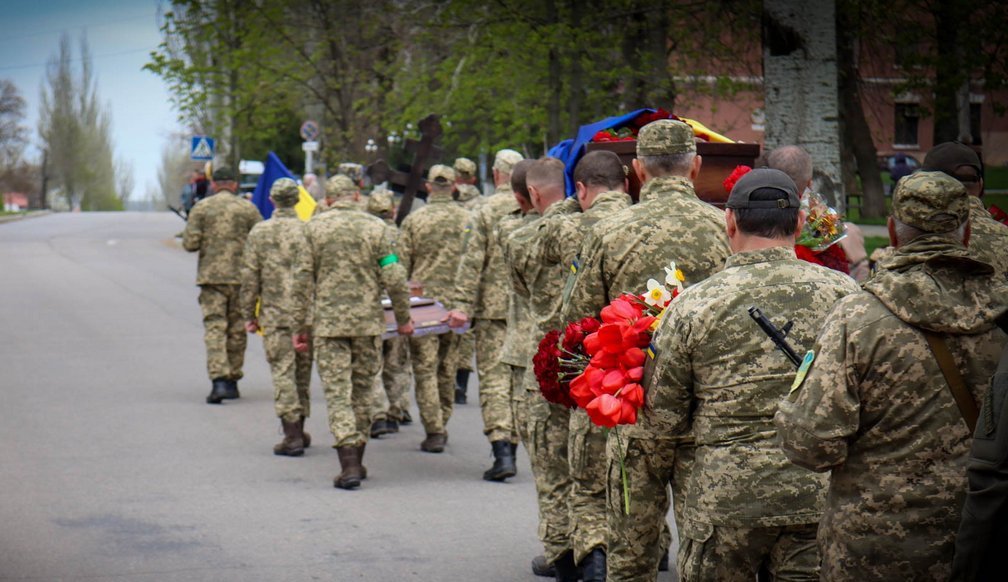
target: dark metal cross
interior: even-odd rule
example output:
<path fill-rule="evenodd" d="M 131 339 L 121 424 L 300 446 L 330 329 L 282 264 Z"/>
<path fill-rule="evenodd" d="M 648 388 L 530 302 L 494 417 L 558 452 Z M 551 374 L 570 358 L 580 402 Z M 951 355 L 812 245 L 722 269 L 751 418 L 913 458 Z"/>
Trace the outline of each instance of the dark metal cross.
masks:
<path fill-rule="evenodd" d="M 380 160 L 368 168 L 368 173 L 374 183 L 381 182 L 386 180 L 392 185 L 397 185 L 404 188 L 404 193 L 398 209 L 396 221 L 400 225 L 411 209 L 416 194 L 420 189 L 424 181 L 424 173 L 429 167 L 432 161 L 441 157 L 442 149 L 433 143 L 443 133 L 439 120 L 439 115 L 431 114 L 419 122 L 418 126 L 421 134 L 421 140 L 408 139 L 404 145 L 407 152 L 413 154 L 413 161 L 408 172 L 392 170 L 384 160 Z"/>

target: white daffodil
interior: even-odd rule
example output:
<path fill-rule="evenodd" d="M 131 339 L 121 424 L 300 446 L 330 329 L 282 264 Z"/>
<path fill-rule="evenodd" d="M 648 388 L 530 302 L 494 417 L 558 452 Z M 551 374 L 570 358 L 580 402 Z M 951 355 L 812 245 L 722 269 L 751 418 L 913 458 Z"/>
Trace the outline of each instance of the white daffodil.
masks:
<path fill-rule="evenodd" d="M 644 298 L 646 304 L 660 308 L 664 307 L 667 302 L 671 300 L 672 296 L 668 289 L 663 285 L 654 279 L 647 280 L 647 291 Z"/>
<path fill-rule="evenodd" d="M 681 292 L 685 278 L 683 272 L 677 268 L 676 263 L 672 261 L 669 267 L 665 267 L 664 269 L 666 273 L 665 281 L 667 285 L 678 288 Z"/>

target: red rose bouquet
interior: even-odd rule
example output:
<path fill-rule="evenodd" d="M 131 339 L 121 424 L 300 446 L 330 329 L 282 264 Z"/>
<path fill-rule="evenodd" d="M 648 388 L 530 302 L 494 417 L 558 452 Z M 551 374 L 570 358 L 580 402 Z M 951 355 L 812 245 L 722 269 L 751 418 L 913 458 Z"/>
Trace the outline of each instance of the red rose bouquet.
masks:
<path fill-rule="evenodd" d="M 552 330 L 543 337 L 533 358 L 533 370 L 544 398 L 549 402 L 574 409 L 577 405 L 570 395 L 570 381 L 583 371 L 588 361 L 588 357 L 583 350 L 582 342 L 588 334 L 596 332 L 599 328 L 600 322 L 594 318 L 588 317 L 568 325 L 562 334 L 557 330 Z"/>

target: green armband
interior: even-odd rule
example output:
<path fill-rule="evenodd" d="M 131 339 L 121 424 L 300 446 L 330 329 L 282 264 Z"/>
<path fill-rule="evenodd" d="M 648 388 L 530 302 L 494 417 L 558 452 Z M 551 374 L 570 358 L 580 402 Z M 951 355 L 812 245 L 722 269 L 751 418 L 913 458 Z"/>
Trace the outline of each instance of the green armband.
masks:
<path fill-rule="evenodd" d="M 393 254 L 389 254 L 379 260 L 379 265 L 382 267 L 399 262 L 397 255 Z"/>

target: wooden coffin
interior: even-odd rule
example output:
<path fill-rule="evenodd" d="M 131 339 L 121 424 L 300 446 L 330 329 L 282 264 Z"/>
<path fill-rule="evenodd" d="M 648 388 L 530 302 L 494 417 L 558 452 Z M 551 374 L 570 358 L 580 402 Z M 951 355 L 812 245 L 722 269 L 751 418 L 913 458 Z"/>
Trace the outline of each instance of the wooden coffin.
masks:
<path fill-rule="evenodd" d="M 722 208 L 727 199 L 728 194 L 724 189 L 722 182 L 739 165 L 753 166 L 756 159 L 760 154 L 760 144 L 697 142 L 698 153 L 702 158 L 702 164 L 699 176 L 694 185 L 699 198 L 707 202 Z M 631 162 L 636 156 L 636 140 L 626 141 L 590 143 L 586 144 L 586 152 L 599 150 L 612 151 L 617 154 L 629 170 L 630 194 L 634 201 L 638 200 L 640 184 L 632 169 Z"/>
<path fill-rule="evenodd" d="M 415 329 L 414 333 L 415 337 L 434 334 L 441 334 L 453 331 L 443 320 L 447 317 L 447 311 L 442 304 L 431 298 L 412 296 L 410 300 L 410 310 Z M 397 325 L 390 300 L 386 298 L 382 302 L 384 311 L 386 330 L 381 339 L 389 339 L 397 335 Z"/>

